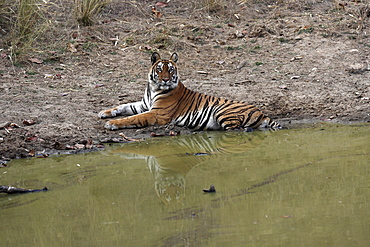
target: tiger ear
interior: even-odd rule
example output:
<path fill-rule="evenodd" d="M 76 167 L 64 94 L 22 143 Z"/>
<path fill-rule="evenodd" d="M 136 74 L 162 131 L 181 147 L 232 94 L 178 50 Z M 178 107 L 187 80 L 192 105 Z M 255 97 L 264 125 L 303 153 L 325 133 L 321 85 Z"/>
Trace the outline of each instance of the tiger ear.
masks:
<path fill-rule="evenodd" d="M 170 58 L 170 60 L 174 62 L 175 63 L 177 63 L 178 59 L 178 54 L 177 53 L 173 53 Z"/>
<path fill-rule="evenodd" d="M 160 55 L 156 52 L 154 52 L 151 57 L 151 59 L 152 65 L 158 61 L 159 59 L 160 61 Z"/>

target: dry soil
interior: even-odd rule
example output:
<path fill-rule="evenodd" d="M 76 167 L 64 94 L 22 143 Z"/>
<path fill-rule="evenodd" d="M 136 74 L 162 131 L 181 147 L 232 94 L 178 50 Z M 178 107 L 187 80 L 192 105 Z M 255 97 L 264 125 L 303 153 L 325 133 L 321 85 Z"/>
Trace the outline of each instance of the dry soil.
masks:
<path fill-rule="evenodd" d="M 0 159 L 4 161 L 15 158 L 38 156 L 44 157 L 53 152 L 79 152 L 104 147 L 101 143 L 125 141 L 119 133 L 131 138 L 150 138 L 151 133 L 168 134 L 172 130 L 188 133 L 187 129 L 170 126 L 152 127 L 137 130 L 109 131 L 103 128 L 105 120 L 97 119 L 98 111 L 121 104 L 141 100 L 146 85 L 151 53 L 155 51 L 168 58 L 173 51 L 179 54 L 178 66 L 181 80 L 188 88 L 211 95 L 243 101 L 256 105 L 268 115 L 288 127 L 303 122 L 315 123 L 320 121 L 345 123 L 369 121 L 370 41 L 368 28 L 370 12 L 368 2 L 338 1 L 289 1 L 276 5 L 266 2 L 239 4 L 233 1 L 225 1 L 228 6 L 199 6 L 190 1 L 171 1 L 168 6 L 156 9 L 163 14 L 160 18 L 153 16 L 150 5 L 156 3 L 148 1 L 114 1 L 104 11 L 93 26 L 83 27 L 62 18 L 71 18 L 65 5 L 53 6 L 56 15 L 55 26 L 48 37 L 40 40 L 34 51 L 16 63 L 10 59 L 9 47 L 3 45 L 0 58 Z"/>

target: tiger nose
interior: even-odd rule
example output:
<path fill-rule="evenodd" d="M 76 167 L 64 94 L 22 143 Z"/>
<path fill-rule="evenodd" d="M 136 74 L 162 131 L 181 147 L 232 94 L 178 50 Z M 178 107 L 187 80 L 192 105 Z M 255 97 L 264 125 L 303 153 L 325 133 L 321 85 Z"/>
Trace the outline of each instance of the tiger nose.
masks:
<path fill-rule="evenodd" d="M 162 81 L 167 82 L 171 79 L 168 78 L 162 78 Z"/>

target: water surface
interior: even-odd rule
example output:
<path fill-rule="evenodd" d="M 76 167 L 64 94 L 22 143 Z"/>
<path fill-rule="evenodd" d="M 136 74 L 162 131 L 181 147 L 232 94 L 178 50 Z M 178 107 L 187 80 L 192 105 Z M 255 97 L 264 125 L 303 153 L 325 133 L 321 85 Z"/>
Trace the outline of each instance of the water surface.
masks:
<path fill-rule="evenodd" d="M 0 168 L 0 184 L 26 188 L 38 188 L 48 187 L 49 191 L 19 195 L 0 195 L 0 246 L 231 246 L 304 246 L 366 246 L 370 241 L 369 207 L 370 185 L 369 161 L 370 155 L 370 125 L 318 125 L 310 128 L 286 130 L 273 132 L 257 131 L 251 133 L 231 132 L 207 132 L 181 136 L 152 139 L 143 142 L 114 145 L 102 152 L 37 159 L 14 160 L 5 168 Z M 202 193 L 211 185 L 215 185 L 217 193 Z"/>

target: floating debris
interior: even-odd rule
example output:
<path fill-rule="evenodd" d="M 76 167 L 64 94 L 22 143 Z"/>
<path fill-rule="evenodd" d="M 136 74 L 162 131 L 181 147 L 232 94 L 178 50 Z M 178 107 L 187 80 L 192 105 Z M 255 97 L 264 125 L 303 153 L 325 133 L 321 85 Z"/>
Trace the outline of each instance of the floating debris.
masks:
<path fill-rule="evenodd" d="M 216 191 L 214 185 L 212 185 L 211 184 L 210 189 L 203 189 L 203 192 L 208 193 L 215 193 Z"/>
<path fill-rule="evenodd" d="M 151 137 L 156 137 L 171 136 L 176 136 L 180 135 L 180 131 L 176 132 L 175 131 L 171 131 L 167 134 L 158 134 L 153 132 L 151 133 Z"/>
<path fill-rule="evenodd" d="M 42 188 L 44 189 L 39 189 L 35 190 L 29 189 L 18 188 L 10 186 L 0 186 L 0 193 L 14 194 L 17 193 L 30 193 L 37 192 L 48 191 L 47 187 Z"/>

